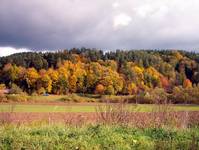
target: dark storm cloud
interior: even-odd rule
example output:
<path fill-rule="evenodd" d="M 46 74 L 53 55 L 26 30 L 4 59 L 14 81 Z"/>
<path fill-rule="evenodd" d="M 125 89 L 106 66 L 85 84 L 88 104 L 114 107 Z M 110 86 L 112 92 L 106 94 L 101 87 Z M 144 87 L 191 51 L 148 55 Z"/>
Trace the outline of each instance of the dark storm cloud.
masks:
<path fill-rule="evenodd" d="M 143 48 L 168 48 L 191 49 L 195 49 L 199 48 L 199 8 L 198 10 L 199 0 L 160 0 L 126 0 L 122 1 L 108 0 L 28 0 L 0 0 L 0 47 L 6 46 L 20 48 L 26 48 L 35 50 L 48 49 L 59 49 L 75 47 L 84 47 L 108 49 L 113 49 L 122 48 L 126 49 Z"/>

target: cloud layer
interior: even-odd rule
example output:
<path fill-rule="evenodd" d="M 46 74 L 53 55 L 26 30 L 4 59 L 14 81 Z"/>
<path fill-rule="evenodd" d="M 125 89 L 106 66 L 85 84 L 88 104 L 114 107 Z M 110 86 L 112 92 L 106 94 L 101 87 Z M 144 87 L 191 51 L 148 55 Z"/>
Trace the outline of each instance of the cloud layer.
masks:
<path fill-rule="evenodd" d="M 10 47 L 0 47 L 0 57 L 3 56 L 7 56 L 15 53 L 24 52 L 28 52 L 32 50 L 24 49 L 18 49 Z"/>
<path fill-rule="evenodd" d="M 85 47 L 107 49 L 116 49 L 121 48 L 128 49 L 167 48 L 190 49 L 195 49 L 199 48 L 199 0 L 150 0 L 125 0 L 121 1 L 111 0 L 38 0 L 0 0 L 0 47 L 9 46 L 19 48 L 23 47 L 34 50 L 49 49 L 59 49 L 75 47 Z"/>

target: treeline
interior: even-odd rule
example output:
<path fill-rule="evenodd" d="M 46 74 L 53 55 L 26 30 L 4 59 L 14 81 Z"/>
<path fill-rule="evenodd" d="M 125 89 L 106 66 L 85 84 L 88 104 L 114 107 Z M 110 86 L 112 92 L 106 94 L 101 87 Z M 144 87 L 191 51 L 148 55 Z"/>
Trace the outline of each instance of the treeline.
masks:
<path fill-rule="evenodd" d="M 159 91 L 159 95 L 167 94 L 174 101 L 190 101 L 199 102 L 199 54 L 190 52 L 165 50 L 158 51 L 154 50 L 124 51 L 118 50 L 114 52 L 104 52 L 100 50 L 87 49 L 83 48 L 81 49 L 74 49 L 61 51 L 52 53 L 52 52 L 41 53 L 33 52 L 15 54 L 7 57 L 0 58 L 0 83 L 10 89 L 14 87 L 20 89 L 24 92 L 31 94 L 34 93 L 41 94 L 45 93 L 56 94 L 79 93 L 91 93 L 113 95 L 141 95 L 146 97 L 150 97 L 150 92 L 152 96 L 155 91 Z"/>

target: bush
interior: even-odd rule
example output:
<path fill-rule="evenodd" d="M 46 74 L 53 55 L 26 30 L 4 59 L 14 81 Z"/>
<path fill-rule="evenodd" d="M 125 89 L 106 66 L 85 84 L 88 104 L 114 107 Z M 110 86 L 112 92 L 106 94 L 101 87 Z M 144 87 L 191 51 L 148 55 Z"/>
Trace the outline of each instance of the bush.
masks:
<path fill-rule="evenodd" d="M 115 93 L 115 91 L 112 85 L 110 85 L 106 88 L 105 93 L 105 94 L 110 95 L 114 95 Z"/>
<path fill-rule="evenodd" d="M 141 104 L 153 104 L 158 103 L 158 104 L 167 102 L 168 96 L 168 95 L 165 91 L 164 89 L 160 88 L 156 88 L 147 92 L 142 92 L 134 97 L 134 98 L 130 100 L 133 102 L 135 102 Z"/>
<path fill-rule="evenodd" d="M 0 84 L 0 90 L 2 90 L 6 89 L 6 88 L 5 84 Z"/>
<path fill-rule="evenodd" d="M 60 101 L 67 102 L 78 102 L 76 103 L 83 102 L 93 102 L 97 101 L 93 98 L 85 97 L 80 96 L 76 94 L 70 94 L 66 95 L 66 96 L 61 98 Z"/>
<path fill-rule="evenodd" d="M 22 89 L 15 84 L 12 84 L 9 94 L 22 94 L 23 93 Z"/>
<path fill-rule="evenodd" d="M 152 103 L 163 104 L 163 103 L 167 103 L 167 96 L 168 96 L 164 89 L 162 88 L 155 88 L 154 90 L 150 91 L 149 98 L 151 99 Z"/>
<path fill-rule="evenodd" d="M 5 97 L 9 100 L 7 101 L 20 102 L 26 102 L 28 100 L 28 96 L 24 95 L 26 94 L 21 94 L 19 95 L 8 95 Z"/>
<path fill-rule="evenodd" d="M 186 88 L 184 88 L 180 86 L 176 87 L 174 87 L 173 90 L 172 95 L 171 93 L 169 97 L 173 103 L 179 103 L 194 104 L 199 104 L 199 88 L 198 86 Z"/>
<path fill-rule="evenodd" d="M 143 92 L 138 95 L 136 95 L 133 101 L 137 102 L 135 103 L 144 104 L 149 104 L 153 103 L 153 100 L 151 98 L 149 93 L 147 92 Z"/>
<path fill-rule="evenodd" d="M 43 87 L 41 88 L 36 92 L 40 95 L 42 95 L 46 93 L 46 91 Z"/>
<path fill-rule="evenodd" d="M 38 93 L 36 92 L 34 92 L 30 95 L 33 96 L 38 96 Z"/>
<path fill-rule="evenodd" d="M 0 94 L 0 102 L 7 102 L 7 98 L 6 98 L 5 94 L 1 93 Z"/>

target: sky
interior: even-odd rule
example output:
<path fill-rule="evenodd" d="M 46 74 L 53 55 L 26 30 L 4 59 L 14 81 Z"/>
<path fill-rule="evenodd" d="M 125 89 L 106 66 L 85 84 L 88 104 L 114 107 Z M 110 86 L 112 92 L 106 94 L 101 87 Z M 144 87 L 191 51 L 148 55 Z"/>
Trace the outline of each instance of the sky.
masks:
<path fill-rule="evenodd" d="M 107 50 L 124 49 L 178 49 L 199 51 L 199 0 L 55 0 L 0 0 L 0 56 L 10 55 L 10 54 L 23 51 L 52 50 L 59 50 L 72 48 L 74 47 L 79 48 L 83 47 Z"/>

